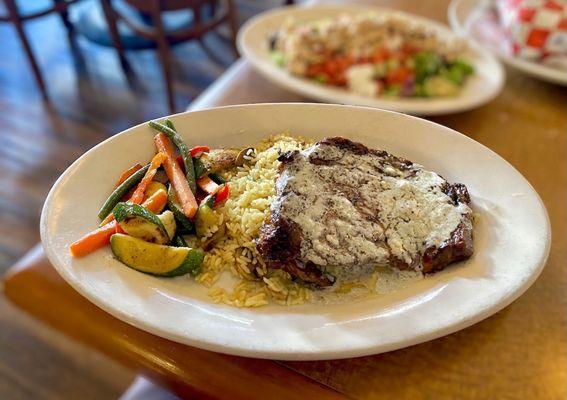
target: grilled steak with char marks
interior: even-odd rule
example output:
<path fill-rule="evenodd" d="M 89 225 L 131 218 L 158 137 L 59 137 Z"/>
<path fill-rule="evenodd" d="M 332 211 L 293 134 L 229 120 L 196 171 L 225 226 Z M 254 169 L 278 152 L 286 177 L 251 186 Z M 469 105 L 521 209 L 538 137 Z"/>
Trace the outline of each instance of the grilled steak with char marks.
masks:
<path fill-rule="evenodd" d="M 465 185 L 451 184 L 434 172 L 425 170 L 422 166 L 380 150 L 375 150 L 341 137 L 323 139 L 306 150 L 286 153 L 280 157 L 280 174 L 276 182 L 276 197 L 271 206 L 271 214 L 262 227 L 257 242 L 257 249 L 270 268 L 283 269 L 296 278 L 320 286 L 332 285 L 336 276 L 347 277 L 366 266 L 386 265 L 401 269 L 416 268 L 426 273 L 442 269 L 449 264 L 470 257 L 473 251 L 472 224 L 472 211 L 469 207 L 470 198 Z"/>

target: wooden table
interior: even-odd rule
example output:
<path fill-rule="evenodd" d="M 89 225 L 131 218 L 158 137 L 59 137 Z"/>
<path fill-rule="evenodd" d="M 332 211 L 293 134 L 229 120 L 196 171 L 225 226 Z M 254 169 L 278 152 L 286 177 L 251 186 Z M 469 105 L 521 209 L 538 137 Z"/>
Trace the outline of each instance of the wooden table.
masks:
<path fill-rule="evenodd" d="M 508 69 L 508 81 L 502 94 L 491 103 L 474 111 L 433 119 L 463 133 L 491 148 L 510 162 L 531 182 L 542 198 L 548 210 L 553 230 L 553 241 L 548 262 L 540 278 L 522 297 L 504 310 L 484 321 L 458 333 L 423 344 L 381 355 L 343 360 L 311 362 L 277 362 L 222 355 L 174 343 L 136 329 L 110 316 L 80 296 L 59 277 L 38 246 L 9 271 L 5 280 L 5 294 L 24 310 L 72 337 L 142 372 L 180 394 L 206 398 L 254 399 L 259 398 L 332 398 L 459 399 L 567 399 L 567 246 L 567 89 L 542 83 Z M 277 89 L 253 72 L 245 62 L 239 61 L 192 105 L 193 109 L 235 103 L 300 100 L 294 95 Z M 379 3 L 416 12 L 444 21 L 446 1 L 434 0 L 425 1 L 408 0 Z"/>

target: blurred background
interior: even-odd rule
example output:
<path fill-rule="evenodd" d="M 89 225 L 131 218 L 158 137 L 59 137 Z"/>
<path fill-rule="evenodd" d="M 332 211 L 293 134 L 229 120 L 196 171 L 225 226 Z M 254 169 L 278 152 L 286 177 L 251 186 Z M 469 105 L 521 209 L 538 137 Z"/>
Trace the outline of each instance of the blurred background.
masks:
<path fill-rule="evenodd" d="M 0 0 L 0 270 L 3 274 L 39 241 L 39 219 L 42 205 L 54 181 L 80 155 L 103 140 L 131 126 L 175 112 L 181 112 L 237 59 L 234 35 L 243 22 L 262 11 L 294 2 L 277 0 Z M 527 386 L 547 399 L 549 393 L 565 393 L 563 359 L 564 341 L 558 346 L 551 338 L 565 336 L 564 246 L 561 241 L 565 225 L 565 170 L 566 88 L 541 82 L 508 66 L 505 90 L 488 106 L 450 116 L 434 117 L 434 121 L 458 130 L 484 144 L 512 163 L 535 186 L 549 209 L 554 232 L 554 251 L 543 275 L 532 290 L 505 313 L 462 335 L 463 352 L 441 351 L 444 342 L 459 346 L 456 335 L 415 349 L 393 353 L 375 358 L 375 375 L 399 382 L 384 373 L 390 363 L 398 380 L 406 379 L 407 366 L 418 367 L 414 360 L 423 360 L 449 376 L 430 374 L 434 385 L 441 381 L 440 395 L 452 396 L 442 385 L 453 385 L 454 390 L 478 397 L 496 387 L 507 399 L 512 389 L 526 398 L 536 398 L 523 390 Z M 0 291 L 0 399 L 118 399 L 136 377 L 133 371 L 51 328 L 11 305 Z M 377 5 L 396 8 L 403 4 L 415 14 L 434 15 L 445 21 L 448 1 L 380 0 Z M 369 365 L 365 359 L 360 365 L 361 379 L 367 380 Z M 38 313 L 49 309 L 48 301 L 37 306 Z M 160 2 L 171 8 L 164 10 L 154 8 Z M 493 373 L 492 365 L 502 365 L 498 374 Z M 477 347 L 470 346 L 469 337 L 476 338 Z M 50 293 L 42 293 L 34 297 L 47 299 Z M 66 312 L 76 314 L 75 306 Z M 61 325 L 69 324 L 63 316 Z M 399 388 L 406 390 L 406 381 Z"/>
<path fill-rule="evenodd" d="M 107 26 L 102 1 L 0 0 L 0 169 L 0 269 L 2 274 L 39 240 L 38 226 L 41 208 L 52 183 L 68 165 L 88 149 L 115 133 L 135 124 L 170 113 L 161 53 L 156 40 L 143 39 L 119 21 L 121 42 L 125 49 L 126 66 L 121 62 Z M 118 397 L 133 380 L 133 373 L 101 355 L 85 348 L 15 309 L 1 295 L 0 304 L 0 399 L 61 398 L 99 399 Z M 232 2 L 234 9 L 227 10 L 227 2 L 182 0 L 170 2 L 185 9 L 164 13 L 164 32 L 199 21 L 203 26 L 216 15 L 224 16 L 225 20 L 198 39 L 199 34 L 189 32 L 171 47 L 167 55 L 174 110 L 179 113 L 236 59 L 229 20 L 233 18 L 236 27 L 252 15 L 272 7 L 282 5 L 285 1 L 241 0 Z M 111 6 L 132 25 L 144 32 L 156 31 L 148 1 L 112 1 Z M 32 54 L 27 52 L 19 32 L 24 32 Z M 199 11 L 187 11 L 187 5 L 199 6 Z M 34 60 L 41 78 L 37 78 L 33 68 Z"/>

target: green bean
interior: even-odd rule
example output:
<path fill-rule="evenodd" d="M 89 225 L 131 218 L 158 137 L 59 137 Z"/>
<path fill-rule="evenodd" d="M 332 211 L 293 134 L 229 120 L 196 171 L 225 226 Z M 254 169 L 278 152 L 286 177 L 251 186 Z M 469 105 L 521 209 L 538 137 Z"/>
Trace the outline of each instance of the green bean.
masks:
<path fill-rule="evenodd" d="M 166 121 L 167 126 L 155 121 L 150 121 L 149 126 L 154 129 L 165 134 L 179 150 L 183 159 L 184 163 L 187 181 L 192 192 L 196 195 L 195 169 L 193 164 L 193 160 L 186 145 L 183 140 L 177 132 L 173 124 L 170 120 Z"/>
<path fill-rule="evenodd" d="M 150 167 L 150 163 L 141 169 L 137 171 L 128 178 L 113 191 L 107 199 L 99 211 L 98 216 L 101 220 L 105 219 L 112 211 L 116 205 L 121 199 L 129 190 L 140 182 Z"/>
<path fill-rule="evenodd" d="M 168 127 L 173 130 L 176 131 L 176 129 L 172 121 L 168 119 L 165 122 L 167 127 Z"/>
<path fill-rule="evenodd" d="M 198 179 L 202 177 L 207 172 L 207 168 L 205 166 L 199 158 L 193 158 L 194 167 L 195 173 L 195 178 Z"/>

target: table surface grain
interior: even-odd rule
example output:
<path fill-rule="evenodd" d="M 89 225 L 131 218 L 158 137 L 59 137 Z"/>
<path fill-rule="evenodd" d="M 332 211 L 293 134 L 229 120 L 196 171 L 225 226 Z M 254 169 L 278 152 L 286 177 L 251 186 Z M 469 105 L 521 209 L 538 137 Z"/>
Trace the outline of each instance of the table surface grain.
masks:
<path fill-rule="evenodd" d="M 75 292 L 56 274 L 38 247 L 11 269 L 5 280 L 5 293 L 15 304 L 65 333 L 147 374 L 180 393 L 206 397 L 227 398 L 304 397 L 339 398 L 343 395 L 354 398 L 438 399 L 447 398 L 470 399 L 567 399 L 567 239 L 567 88 L 546 84 L 507 69 L 507 82 L 501 95 L 489 104 L 473 111 L 432 119 L 482 143 L 502 156 L 524 175 L 540 195 L 548 211 L 552 227 L 552 244 L 549 259 L 540 277 L 526 293 L 503 311 L 467 329 L 433 341 L 385 354 L 351 359 L 313 362 L 275 362 L 222 355 L 177 344 L 148 334 L 119 321 L 97 308 Z M 254 101 L 297 100 L 296 96 L 277 90 L 253 72 L 247 64 L 241 62 L 228 72 L 228 76 L 205 93 L 195 107 Z M 407 10 L 444 21 L 447 1 L 435 0 L 376 1 L 381 5 Z"/>

